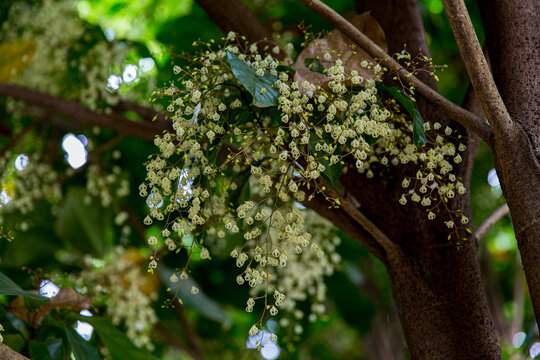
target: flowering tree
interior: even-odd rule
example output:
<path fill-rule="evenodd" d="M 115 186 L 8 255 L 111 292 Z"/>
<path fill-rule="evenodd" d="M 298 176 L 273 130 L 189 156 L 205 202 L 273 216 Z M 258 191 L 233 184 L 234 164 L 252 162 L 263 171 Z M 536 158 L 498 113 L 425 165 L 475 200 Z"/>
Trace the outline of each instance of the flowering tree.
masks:
<path fill-rule="evenodd" d="M 3 236 L 17 244 L 17 234 L 41 227 L 38 221 L 19 220 L 45 207 L 55 222 L 55 236 L 70 241 L 77 227 L 86 232 L 79 258 L 64 254 L 60 262 L 81 269 L 60 277 L 67 287 L 46 304 L 19 303 L 12 313 L 36 329 L 46 323 L 64 334 L 53 338 L 78 358 L 96 358 L 98 352 L 68 327 L 46 321 L 50 311 L 83 310 L 100 305 L 104 316 L 88 320 L 99 335 L 101 352 L 114 359 L 124 358 L 120 349 L 132 340 L 141 350 L 129 356 L 147 358 L 157 351 L 151 337 L 159 318 L 149 305 L 159 297 L 158 284 L 166 288 L 163 307 L 174 307 L 188 339 L 185 351 L 197 360 L 205 356 L 179 304 L 189 303 L 204 307 L 210 317 L 227 325 L 231 319 L 201 291 L 196 269 L 225 253 L 235 264 L 226 273 L 246 290 L 245 311 L 256 315 L 245 328 L 261 353 L 270 349 L 279 332 L 269 327 L 269 320 L 279 318 L 284 342 L 295 342 L 304 330 L 303 318 L 313 322 L 325 316 L 328 290 L 324 280 L 342 266 L 339 230 L 365 247 L 386 269 L 408 349 L 413 358 L 501 359 L 497 327 L 483 286 L 477 246 L 490 227 L 510 210 L 536 319 L 540 317 L 539 251 L 539 229 L 538 77 L 540 6 L 535 0 L 524 1 L 518 6 L 480 2 L 490 69 L 462 1 L 442 1 L 471 82 L 463 106 L 456 105 L 437 93 L 438 67 L 431 58 L 416 1 L 356 1 L 356 15 L 347 20 L 319 0 L 299 1 L 336 27 L 328 34 L 314 35 L 307 32 L 300 50 L 270 32 L 240 0 L 200 0 L 196 1 L 225 34 L 221 39 L 194 43 L 189 54 L 173 55 L 167 65 L 174 76 L 158 89 L 152 73 L 124 68 L 123 78 L 109 73 L 145 49 L 141 43 L 107 41 L 99 30 L 78 18 L 70 4 L 12 5 L 0 40 L 7 65 L 1 68 L 0 95 L 13 99 L 3 106 L 10 118 L 3 130 L 12 136 L 3 151 L 3 164 L 15 167 L 1 175 L 4 191 Z M 507 203 L 475 229 L 472 224 L 470 188 L 474 157 L 480 140 L 491 150 Z M 63 128 L 93 128 L 87 137 L 64 136 L 63 142 L 72 170 L 61 172 L 55 146 Z M 2 294 L 46 300 L 23 290 L 6 277 Z M 129 182 L 135 177 L 122 168 L 134 160 L 146 168 L 140 184 Z M 132 228 L 147 247 L 147 254 L 130 246 L 114 247 L 117 238 L 129 245 Z M 52 358 L 50 336 L 30 343 L 28 353 L 34 357 L 44 345 Z M 85 159 L 79 164 L 70 161 L 69 143 L 82 147 Z M 152 142 L 142 153 L 126 136 Z M 120 336 L 114 326 L 124 326 L 127 337 Z M 136 187 L 141 198 L 133 199 L 129 192 Z M 47 134 L 32 138 L 35 128 Z M 148 277 L 140 268 L 143 263 L 148 265 Z M 82 319 L 71 314 L 66 322 Z M 121 347 L 110 338 L 121 338 Z M 131 205 L 146 202 L 146 208 Z"/>

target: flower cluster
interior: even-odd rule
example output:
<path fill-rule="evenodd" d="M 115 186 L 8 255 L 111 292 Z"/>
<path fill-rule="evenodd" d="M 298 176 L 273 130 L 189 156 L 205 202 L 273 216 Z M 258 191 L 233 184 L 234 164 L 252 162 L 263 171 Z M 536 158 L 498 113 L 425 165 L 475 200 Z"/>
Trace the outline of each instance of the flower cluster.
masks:
<path fill-rule="evenodd" d="M 299 320 L 305 315 L 296 309 L 296 302 L 312 299 L 311 321 L 324 312 L 325 288 L 323 278 L 331 274 L 340 257 L 335 251 L 336 241 L 325 238 L 326 231 L 312 232 L 321 222 L 320 218 L 306 226 L 306 217 L 315 217 L 301 205 L 327 189 L 329 184 L 337 182 L 342 171 L 357 171 L 371 178 L 377 173 L 391 171 L 391 166 L 414 163 L 420 168 L 415 179 L 404 179 L 403 186 L 410 190 L 399 201 L 405 204 L 409 199 L 426 207 L 429 219 L 456 193 L 463 194 L 465 187 L 451 172 L 466 145 L 460 143 L 456 150 L 451 129 L 445 129 L 445 139 L 437 132 L 440 125 L 425 123 L 423 129 L 428 143 L 420 149 L 414 139 L 413 124 L 396 101 L 378 87 L 385 69 L 371 61 L 363 60 L 358 69 L 347 69 L 339 57 L 325 71 L 327 82 L 317 83 L 295 79 L 289 68 L 281 67 L 277 60 L 254 45 L 245 48 L 235 44 L 235 34 L 230 34 L 216 51 L 209 43 L 188 69 L 174 66 L 173 71 L 179 81 L 156 93 L 153 101 L 165 101 L 174 130 L 157 137 L 154 142 L 159 151 L 146 162 L 147 181 L 139 187 L 140 195 L 147 198 L 151 210 L 143 222 L 148 226 L 157 220 L 163 224 L 161 233 L 152 235 L 147 241 L 155 250 L 150 263 L 150 272 L 156 267 L 160 252 L 186 250 L 188 259 L 180 274 L 185 281 L 189 275 L 189 259 L 195 254 L 207 260 L 213 250 L 233 247 L 230 254 L 241 271 L 234 275 L 238 284 L 251 287 L 251 295 L 247 301 L 246 311 L 251 312 L 257 307 L 261 307 L 261 318 L 248 332 L 254 336 L 262 328 L 265 315 L 276 316 L 282 308 Z M 325 61 L 333 59 L 329 54 L 323 54 Z M 295 332 L 302 333 L 301 325 Z"/>
<path fill-rule="evenodd" d="M 113 105 L 119 100 L 107 87 L 108 81 L 112 73 L 124 64 L 131 48 L 122 42 L 108 42 L 97 27 L 93 27 L 79 17 L 73 1 L 66 0 L 62 1 L 46 0 L 37 5 L 21 2 L 11 6 L 8 20 L 3 23 L 0 33 L 0 43 L 12 44 L 16 54 L 21 56 L 20 63 L 25 65 L 19 68 L 12 68 L 12 82 L 64 98 L 75 99 L 92 109 L 99 109 L 105 104 Z M 129 91 L 128 96 L 139 96 L 138 100 L 142 100 L 147 94 L 138 94 Z"/>
<path fill-rule="evenodd" d="M 59 176 L 46 161 L 42 158 L 40 153 L 35 153 L 28 155 L 24 154 L 20 154 L 16 157 L 12 156 L 11 152 L 7 152 L 0 160 L 0 168 L 6 169 L 0 176 L 0 184 L 2 188 L 9 200 L 2 199 L 1 208 L 1 212 L 19 212 L 25 214 L 33 210 L 38 199 L 47 198 L 53 203 L 58 202 L 62 197 L 62 193 L 60 185 L 57 180 Z M 27 225 L 24 221 L 21 225 L 20 230 L 26 230 Z"/>
<path fill-rule="evenodd" d="M 106 314 L 110 317 L 113 324 L 117 326 L 123 323 L 126 328 L 126 335 L 138 346 L 152 350 L 154 346 L 150 338 L 153 327 L 157 321 L 157 317 L 152 307 L 152 303 L 157 299 L 157 286 L 158 280 L 145 273 L 141 266 L 143 258 L 136 249 L 126 249 L 122 247 L 117 247 L 104 259 L 93 259 L 89 257 L 85 259 L 86 270 L 81 273 L 78 282 L 83 291 L 96 297 L 95 302 L 106 302 Z"/>

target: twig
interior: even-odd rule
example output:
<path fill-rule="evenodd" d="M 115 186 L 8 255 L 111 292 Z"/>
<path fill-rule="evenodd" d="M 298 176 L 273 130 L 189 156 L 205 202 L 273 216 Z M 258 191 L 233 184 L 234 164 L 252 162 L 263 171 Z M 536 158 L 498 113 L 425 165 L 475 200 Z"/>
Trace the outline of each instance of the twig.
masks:
<path fill-rule="evenodd" d="M 204 360 L 198 358 L 196 353 L 188 346 L 181 343 L 166 327 L 161 325 L 156 325 L 155 330 L 159 332 L 159 338 L 164 340 L 171 346 L 177 349 L 182 351 L 191 357 L 196 360 Z"/>
<path fill-rule="evenodd" d="M 112 107 L 112 110 L 116 113 L 129 111 L 139 115 L 142 119 L 148 121 L 152 121 L 157 115 L 157 120 L 164 120 L 165 116 L 159 113 L 153 109 L 145 106 L 141 105 L 125 100 L 119 100 L 117 104 Z"/>
<path fill-rule="evenodd" d="M 56 126 L 53 126 L 49 140 L 49 145 L 46 158 L 46 162 L 48 165 L 52 165 L 55 159 L 56 151 L 58 146 L 58 142 L 60 137 L 60 128 Z"/>
<path fill-rule="evenodd" d="M 492 141 L 493 133 L 488 124 L 477 116 L 448 100 L 414 76 L 371 40 L 353 25 L 332 9 L 318 0 L 298 0 L 313 11 L 318 14 L 341 31 L 363 49 L 371 56 L 379 60 L 383 66 L 397 73 L 401 80 L 405 83 L 413 87 L 427 100 L 435 106 L 444 114 L 450 118 L 469 128 L 476 133 L 488 146 L 493 147 Z"/>
<path fill-rule="evenodd" d="M 508 205 L 505 203 L 486 218 L 477 229 L 473 232 L 472 237 L 477 243 L 484 237 L 491 227 L 509 212 Z"/>
<path fill-rule="evenodd" d="M 302 204 L 311 209 L 324 218 L 328 220 L 343 231 L 350 236 L 356 241 L 362 245 L 383 263 L 385 260 L 384 250 L 377 241 L 360 226 L 355 219 L 354 219 L 341 208 L 331 208 L 328 200 L 321 194 L 315 194 L 311 199 L 307 199 L 302 202 Z"/>
<path fill-rule="evenodd" d="M 340 207 L 359 224 L 360 224 L 365 231 L 369 233 L 386 252 L 386 258 L 390 260 L 393 258 L 397 258 L 401 256 L 401 253 L 394 242 L 381 230 L 354 206 L 350 200 L 343 197 L 333 190 L 330 190 L 325 193 L 330 196 L 338 199 Z"/>
<path fill-rule="evenodd" d="M 191 324 L 186 316 L 182 305 L 174 305 L 174 307 L 178 320 L 186 336 L 188 345 L 186 346 L 178 343 L 174 338 L 173 341 L 197 360 L 204 360 L 205 358 L 202 348 L 195 332 Z M 124 210 L 128 213 L 130 220 L 143 244 L 146 245 L 145 227 L 133 208 L 128 204 L 124 205 Z"/>
<path fill-rule="evenodd" d="M 88 158 L 87 162 L 94 161 L 96 161 L 102 153 L 113 147 L 121 141 L 127 136 L 123 134 L 119 134 L 114 137 L 103 143 L 92 152 L 88 157 Z"/>
<path fill-rule="evenodd" d="M 489 67 L 478 40 L 465 5 L 462 0 L 442 0 L 447 15 L 463 60 L 472 84 L 477 94 L 483 109 L 495 134 L 498 135 L 501 131 L 507 133 L 511 131 L 513 124 L 509 114 L 496 86 Z"/>
<path fill-rule="evenodd" d="M 43 115 L 26 127 L 12 138 L 10 142 L 3 148 L 0 151 L 0 157 L 1 157 L 17 144 L 24 136 L 41 124 L 51 116 L 48 112 L 47 114 Z"/>
<path fill-rule="evenodd" d="M 178 319 L 186 336 L 189 347 L 196 356 L 196 360 L 204 360 L 205 358 L 204 353 L 201 346 L 198 338 L 191 324 L 187 318 L 184 309 L 182 305 L 175 305 L 174 308 Z"/>
<path fill-rule="evenodd" d="M 123 208 L 128 214 L 131 223 L 135 229 L 143 245 L 147 245 L 146 232 L 145 227 L 143 223 L 135 211 L 130 205 L 126 203 Z"/>

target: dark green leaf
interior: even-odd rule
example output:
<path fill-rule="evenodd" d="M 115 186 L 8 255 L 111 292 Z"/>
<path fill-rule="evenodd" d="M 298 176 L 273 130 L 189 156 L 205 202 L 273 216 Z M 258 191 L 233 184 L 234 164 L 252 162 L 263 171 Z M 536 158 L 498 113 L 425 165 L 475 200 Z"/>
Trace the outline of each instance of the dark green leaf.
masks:
<path fill-rule="evenodd" d="M 48 298 L 31 292 L 22 290 L 22 289 L 9 278 L 0 272 L 0 295 L 11 295 L 18 296 L 18 295 L 26 297 L 33 299 L 38 300 L 48 301 Z"/>
<path fill-rule="evenodd" d="M 116 328 L 105 318 L 93 317 L 80 317 L 80 320 L 91 324 L 98 335 L 103 344 L 108 350 L 112 360 L 157 360 L 157 358 L 147 351 L 136 347 L 126 335 Z"/>
<path fill-rule="evenodd" d="M 30 341 L 29 348 L 30 355 L 32 360 L 62 360 L 64 357 L 64 349 L 62 339 L 55 338 L 57 339 L 51 339 L 44 341 L 40 341 L 34 340 Z"/>
<path fill-rule="evenodd" d="M 235 76 L 250 93 L 253 97 L 253 104 L 258 107 L 266 107 L 279 105 L 279 91 L 275 88 L 271 86 L 279 79 L 275 76 L 271 75 L 267 70 L 263 76 L 256 76 L 256 70 L 248 66 L 245 62 L 241 60 L 235 55 L 229 51 L 227 51 L 227 60 L 230 65 Z"/>
<path fill-rule="evenodd" d="M 295 69 L 289 66 L 280 64 L 276 69 L 278 71 L 284 72 L 288 72 L 293 74 L 297 71 Z"/>
<path fill-rule="evenodd" d="M 64 207 L 59 211 L 59 215 L 55 227 L 58 235 L 68 243 L 78 248 L 83 251 L 94 251 L 99 255 L 103 255 L 111 245 L 114 240 L 112 224 L 112 216 L 98 204 L 94 203 L 89 204 L 85 203 L 84 199 L 87 194 L 86 190 L 82 188 L 71 189 L 66 198 Z"/>
<path fill-rule="evenodd" d="M 426 138 L 423 126 L 424 125 L 424 121 L 421 115 L 415 102 L 414 102 L 408 97 L 405 94 L 400 88 L 394 87 L 381 86 L 380 88 L 386 91 L 392 95 L 402 104 L 413 119 L 413 139 L 415 144 L 418 149 L 427 143 L 427 138 Z"/>
<path fill-rule="evenodd" d="M 101 358 L 97 350 L 93 347 L 76 332 L 73 328 L 66 326 L 66 335 L 72 351 L 74 356 L 76 360 L 100 360 Z"/>
<path fill-rule="evenodd" d="M 331 188 L 333 188 L 340 176 L 342 172 L 342 165 L 339 163 L 331 165 L 329 159 L 326 159 L 322 156 L 327 154 L 322 151 L 317 152 L 315 149 L 315 145 L 317 144 L 318 140 L 318 136 L 314 133 L 312 133 L 310 139 L 310 149 L 312 154 L 317 160 L 321 164 L 326 167 L 324 171 L 323 170 L 322 176 L 330 185 Z M 330 144 L 334 142 L 327 133 L 325 141 Z M 340 152 L 338 148 L 334 153 L 339 156 Z"/>
<path fill-rule="evenodd" d="M 314 58 L 309 58 L 304 60 L 304 66 L 310 70 L 311 71 L 323 74 L 325 69 L 319 61 L 318 59 Z"/>
<path fill-rule="evenodd" d="M 371 325 L 371 321 L 375 312 L 372 302 L 367 299 L 351 281 L 346 275 L 341 272 L 336 272 L 327 283 L 329 291 L 328 294 L 335 304 L 337 309 L 341 314 L 343 319 L 362 333 L 369 332 Z"/>
<path fill-rule="evenodd" d="M 180 286 L 178 290 L 178 296 L 182 301 L 184 306 L 193 308 L 200 312 L 202 315 L 211 320 L 222 323 L 227 327 L 231 326 L 232 321 L 226 312 L 222 309 L 218 303 L 209 297 L 203 292 L 198 283 L 191 279 L 190 278 L 189 283 L 185 283 Z M 170 278 L 173 273 L 172 270 L 163 265 L 159 265 L 158 271 L 162 280 L 171 291 L 172 293 L 176 293 L 177 284 L 170 281 Z M 191 294 L 191 287 L 193 286 L 199 287 L 199 293 L 195 294 Z"/>

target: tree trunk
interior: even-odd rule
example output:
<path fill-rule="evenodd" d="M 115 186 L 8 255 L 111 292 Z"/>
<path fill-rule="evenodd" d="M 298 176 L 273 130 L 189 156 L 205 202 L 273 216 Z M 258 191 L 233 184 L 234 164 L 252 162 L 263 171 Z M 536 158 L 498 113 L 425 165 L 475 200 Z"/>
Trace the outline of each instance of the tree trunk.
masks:
<path fill-rule="evenodd" d="M 375 178 L 370 180 L 351 174 L 345 181 L 347 188 L 360 203 L 362 212 L 396 243 L 404 253 L 403 257 L 382 260 L 389 273 L 393 291 L 410 354 L 413 359 L 500 359 L 501 355 L 480 272 L 477 246 L 471 241 L 464 241 L 460 246 L 447 240 L 448 230 L 441 220 L 428 221 L 424 211 L 413 205 L 399 206 L 394 204 L 402 191 L 400 183 L 404 175 L 412 176 L 417 171 L 413 167 L 396 168 L 395 178 L 390 177 L 385 184 Z M 382 2 L 375 0 L 357 0 L 357 12 L 369 11 L 377 19 L 385 31 L 390 53 L 400 52 L 405 44 L 413 57 L 420 49 L 424 55 L 430 56 L 416 1 L 393 0 Z M 467 130 L 445 118 L 422 98 L 417 98 L 418 106 L 424 118 L 432 122 L 439 121 L 444 128 L 447 124 L 461 132 L 465 136 L 474 139 Z M 476 148 L 473 142 L 470 146 L 456 175 L 462 177 L 467 187 Z M 455 197 L 449 206 L 454 209 L 460 209 L 464 215 L 470 216 L 470 197 Z M 437 88 L 433 78 L 421 74 L 419 78 L 433 88 Z M 353 187 L 346 184 L 358 184 Z"/>
<path fill-rule="evenodd" d="M 472 242 L 466 242 L 462 248 L 458 249 L 453 245 L 427 250 L 434 258 L 428 263 L 419 264 L 409 257 L 405 263 L 392 263 L 387 266 L 392 285 L 394 298 L 398 307 L 411 358 L 416 359 L 500 359 L 501 355 L 481 281 L 475 246 Z"/>
<path fill-rule="evenodd" d="M 513 121 L 513 128 L 495 140 L 494 148 L 495 166 L 500 179 L 504 195 L 508 203 L 513 223 L 537 323 L 540 325 L 540 163 L 540 0 L 525 0 L 513 2 L 502 0 L 479 0 L 486 37 L 487 47 L 495 80 L 502 98 Z"/>

